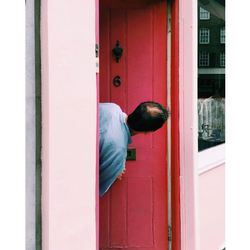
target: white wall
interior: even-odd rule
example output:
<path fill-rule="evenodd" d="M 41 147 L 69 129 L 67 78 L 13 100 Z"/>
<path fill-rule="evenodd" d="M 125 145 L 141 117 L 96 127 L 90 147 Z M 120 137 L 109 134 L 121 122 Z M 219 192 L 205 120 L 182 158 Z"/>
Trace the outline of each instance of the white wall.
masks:
<path fill-rule="evenodd" d="M 26 0 L 26 250 L 35 250 L 35 65 L 34 42 L 34 0 Z"/>

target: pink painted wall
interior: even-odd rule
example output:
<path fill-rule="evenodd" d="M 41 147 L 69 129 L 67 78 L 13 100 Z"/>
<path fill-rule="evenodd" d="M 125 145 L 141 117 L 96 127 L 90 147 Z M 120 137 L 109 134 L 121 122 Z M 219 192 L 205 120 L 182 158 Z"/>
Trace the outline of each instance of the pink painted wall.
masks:
<path fill-rule="evenodd" d="M 181 217 L 181 250 L 199 250 L 199 238 L 198 209 L 198 186 L 199 182 L 197 168 L 198 159 L 197 130 L 198 121 L 197 120 L 197 0 L 179 0 L 180 12 L 179 11 L 180 21 L 179 46 L 180 50 L 179 55 L 180 67 L 179 71 L 180 87 L 179 85 L 180 93 L 180 175 L 180 187 L 181 191 L 180 195 Z"/>
<path fill-rule="evenodd" d="M 95 1 L 89 0 L 42 0 L 41 13 L 42 92 L 42 236 L 43 250 L 67 250 L 71 249 L 78 250 L 86 249 L 91 250 L 96 250 L 96 146 L 97 112 L 96 100 L 97 96 L 96 83 L 95 54 Z"/>
<path fill-rule="evenodd" d="M 223 245 L 224 247 L 225 239 L 225 165 L 223 164 L 220 166 L 212 169 L 203 173 L 199 177 L 199 206 L 200 240 L 200 250 L 220 250 Z"/>

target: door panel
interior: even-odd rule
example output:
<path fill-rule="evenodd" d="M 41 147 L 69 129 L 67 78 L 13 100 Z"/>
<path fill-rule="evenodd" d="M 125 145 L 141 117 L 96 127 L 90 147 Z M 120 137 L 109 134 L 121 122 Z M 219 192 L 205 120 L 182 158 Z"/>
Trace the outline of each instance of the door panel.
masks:
<path fill-rule="evenodd" d="M 167 45 L 166 36 L 166 15 L 167 11 L 166 1 L 141 0 L 137 1 L 127 0 L 100 0 L 100 102 L 114 102 L 121 106 L 122 110 L 128 114 L 141 102 L 151 100 L 159 102 L 166 106 L 166 68 L 166 49 Z M 167 193 L 166 124 L 160 130 L 150 134 L 132 137 L 133 142 L 129 147 L 136 147 L 136 161 L 126 161 L 126 173 L 121 181 L 117 180 L 100 201 L 100 249 L 152 249 L 156 250 L 167 249 L 168 230 L 167 217 Z M 112 51 L 118 39 L 123 50 L 123 54 L 118 64 L 112 56 Z M 118 88 L 112 84 L 113 78 L 118 75 L 121 79 L 121 84 Z"/>

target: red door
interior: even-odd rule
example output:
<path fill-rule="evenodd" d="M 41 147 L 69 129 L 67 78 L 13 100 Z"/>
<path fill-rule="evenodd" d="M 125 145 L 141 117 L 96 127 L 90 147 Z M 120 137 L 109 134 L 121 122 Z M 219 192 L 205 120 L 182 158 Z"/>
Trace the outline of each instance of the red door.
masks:
<path fill-rule="evenodd" d="M 100 102 L 116 102 L 128 115 L 141 102 L 151 100 L 159 102 L 166 106 L 166 71 L 167 67 L 166 62 L 166 29 L 167 11 L 166 1 L 146 0 L 100 0 Z M 136 161 L 126 161 L 126 173 L 121 181 L 117 180 L 100 201 L 100 249 L 107 249 L 168 250 L 167 192 L 166 125 L 154 134 L 132 136 L 133 144 L 128 146 L 136 148 Z M 112 55 L 112 50 L 118 42 L 124 52 L 118 62 Z M 117 75 L 120 79 L 120 86 L 114 86 L 113 80 Z"/>

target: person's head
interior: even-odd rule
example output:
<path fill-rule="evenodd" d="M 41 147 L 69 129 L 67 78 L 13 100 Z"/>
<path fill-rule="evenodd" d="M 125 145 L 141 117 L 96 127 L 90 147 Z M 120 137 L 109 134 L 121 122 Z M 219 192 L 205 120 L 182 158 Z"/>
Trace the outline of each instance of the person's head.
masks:
<path fill-rule="evenodd" d="M 163 126 L 163 125 L 167 120 L 169 116 L 169 111 L 166 109 L 160 104 L 156 102 L 151 101 L 147 101 L 142 103 L 136 107 L 136 108 L 132 113 L 128 115 L 127 122 L 128 126 L 133 133 L 134 134 L 138 133 L 139 132 L 151 132 L 155 131 Z"/>

